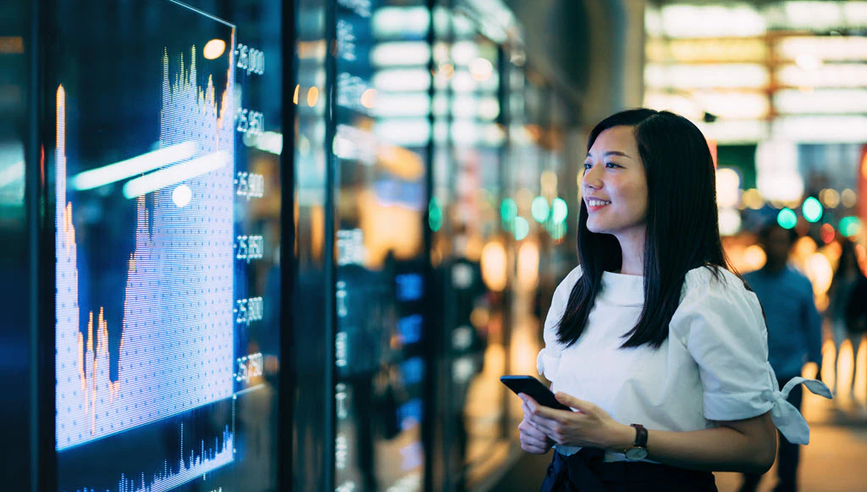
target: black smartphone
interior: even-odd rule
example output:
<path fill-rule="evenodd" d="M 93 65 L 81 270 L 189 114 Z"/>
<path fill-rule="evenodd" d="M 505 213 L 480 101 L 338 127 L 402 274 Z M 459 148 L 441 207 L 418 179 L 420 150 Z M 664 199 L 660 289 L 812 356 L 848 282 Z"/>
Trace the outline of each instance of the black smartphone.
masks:
<path fill-rule="evenodd" d="M 512 390 L 515 394 L 524 393 L 531 397 L 540 404 L 554 409 L 571 411 L 571 409 L 557 401 L 553 392 L 535 377 L 524 375 L 509 375 L 500 377 L 500 381 Z"/>

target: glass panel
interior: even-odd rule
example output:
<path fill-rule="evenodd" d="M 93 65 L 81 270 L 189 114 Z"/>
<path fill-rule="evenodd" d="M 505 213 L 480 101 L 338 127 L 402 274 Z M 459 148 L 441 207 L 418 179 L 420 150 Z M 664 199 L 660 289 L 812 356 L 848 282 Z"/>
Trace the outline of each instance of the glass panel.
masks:
<path fill-rule="evenodd" d="M 499 77 L 499 54 L 495 43 L 474 33 L 462 33 L 458 26 L 450 52 L 455 71 L 449 82 L 450 107 L 449 136 L 453 166 L 453 186 L 447 214 L 451 219 L 448 236 L 452 252 L 440 267 L 445 278 L 449 318 L 446 322 L 448 352 L 457 438 L 454 449 L 463 459 L 462 477 L 491 473 L 490 465 L 503 458 L 506 445 L 502 433 L 502 400 L 505 395 L 498 377 L 508 372 L 504 349 L 508 344 L 506 333 L 508 319 L 505 310 L 507 303 L 506 248 L 509 242 L 500 223 L 499 210 L 503 178 L 502 151 L 506 136 L 500 123 Z M 464 485 L 459 477 L 455 490 L 461 490 Z"/>
<path fill-rule="evenodd" d="M 501 107 L 501 53 L 495 43 L 480 34 L 474 22 L 445 3 L 436 9 L 436 39 L 434 49 L 435 98 L 434 197 L 431 203 L 431 227 L 434 232 L 432 257 L 443 305 L 442 319 L 444 390 L 440 398 L 443 453 L 448 457 L 443 490 L 463 490 L 494 471 L 508 456 L 508 442 L 504 438 L 504 388 L 497 378 L 507 372 L 508 321 L 508 251 L 510 234 L 500 220 L 500 205 L 504 180 L 505 113 Z"/>
<path fill-rule="evenodd" d="M 0 309 L 3 313 L 3 321 L 0 325 L 0 343 L 3 353 L 0 375 L 4 383 L 0 404 L 8 410 L 0 422 L 0 432 L 16 443 L 14 452 L 7 453 L 0 465 L 0 476 L 7 477 L 11 483 L 4 483 L 4 487 L 13 490 L 28 490 L 30 486 L 30 453 L 33 445 L 29 433 L 31 398 L 30 339 L 33 334 L 32 309 L 37 303 L 31 288 L 35 279 L 29 275 L 31 255 L 39 251 L 30 239 L 28 220 L 36 220 L 33 216 L 28 217 L 25 199 L 26 175 L 32 184 L 39 170 L 30 122 L 36 119 L 36 104 L 29 104 L 31 62 L 35 46 L 29 30 L 33 8 L 30 1 L 4 2 L 0 7 L 0 112 L 3 116 L 0 120 Z"/>
<path fill-rule="evenodd" d="M 48 46 L 48 99 L 56 116 L 53 147 L 46 149 L 56 206 L 56 439 L 59 490 L 163 491 L 174 490 L 273 490 L 276 486 L 276 393 L 279 362 L 279 267 L 281 199 L 279 156 L 281 149 L 282 86 L 280 4 L 275 2 L 197 2 L 195 8 L 168 0 L 119 2 L 101 0 L 87 3 L 57 1 L 53 41 Z"/>
<path fill-rule="evenodd" d="M 385 2 L 371 6 L 370 2 L 338 2 L 336 19 L 337 109 L 334 155 L 336 159 L 335 204 L 337 244 L 336 295 L 336 354 L 337 383 L 335 389 L 337 424 L 335 439 L 336 489 L 342 491 L 361 490 L 420 490 L 423 477 L 424 452 L 421 440 L 423 384 L 427 369 L 422 341 L 424 333 L 424 272 L 426 261 L 423 221 L 426 206 L 426 150 L 430 139 L 429 108 L 430 75 L 427 65 L 431 54 L 426 39 L 429 15 L 422 1 Z"/>
<path fill-rule="evenodd" d="M 328 368 L 329 355 L 325 349 L 331 345 L 326 304 L 329 293 L 325 274 L 326 189 L 326 126 L 325 122 L 326 6 L 326 0 L 302 0 L 295 2 L 297 38 L 295 42 L 297 57 L 297 81 L 292 93 L 296 112 L 293 136 L 295 185 L 294 198 L 295 243 L 293 247 L 297 272 L 293 293 L 293 328 L 294 363 L 292 368 L 295 373 L 293 393 L 290 400 L 294 446 L 292 469 L 292 491 L 320 491 L 331 477 L 327 441 L 332 417 L 323 406 L 331 398 Z"/>

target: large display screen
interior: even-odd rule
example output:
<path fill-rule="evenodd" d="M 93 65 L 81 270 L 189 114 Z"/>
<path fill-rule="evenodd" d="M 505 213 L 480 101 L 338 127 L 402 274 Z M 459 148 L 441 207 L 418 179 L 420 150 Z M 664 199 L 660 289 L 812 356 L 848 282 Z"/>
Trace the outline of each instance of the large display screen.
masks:
<path fill-rule="evenodd" d="M 276 381 L 279 364 L 279 127 L 281 111 L 279 2 L 222 2 L 219 10 L 208 11 L 168 0 L 99 0 L 88 3 L 59 1 L 56 41 L 50 45 L 49 76 L 56 115 L 52 169 L 56 202 L 56 361 L 56 443 L 59 491 L 154 492 L 176 490 L 270 490 L 276 488 Z"/>

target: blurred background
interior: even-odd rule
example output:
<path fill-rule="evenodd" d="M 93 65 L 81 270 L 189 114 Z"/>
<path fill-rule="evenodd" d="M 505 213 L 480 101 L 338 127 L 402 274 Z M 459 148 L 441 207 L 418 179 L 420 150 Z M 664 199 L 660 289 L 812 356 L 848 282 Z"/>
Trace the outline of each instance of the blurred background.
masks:
<path fill-rule="evenodd" d="M 522 416 L 520 401 L 497 380 L 503 374 L 535 374 L 542 326 L 555 287 L 577 263 L 575 240 L 581 172 L 589 130 L 602 118 L 622 108 L 643 106 L 674 111 L 692 120 L 705 134 L 716 164 L 720 226 L 727 255 L 741 274 L 762 268 L 766 258 L 757 238 L 760 227 L 772 221 L 798 234 L 789 261 L 812 282 L 815 305 L 823 317 L 822 363 L 805 365 L 804 376 L 822 378 L 837 395 L 831 402 L 806 394 L 802 410 L 812 428 L 811 443 L 801 451 L 801 491 L 866 491 L 862 468 L 867 455 L 867 343 L 839 323 L 843 274 L 864 275 L 867 265 L 867 1 L 467 0 L 302 0 L 277 2 L 200 0 L 189 2 L 197 11 L 229 20 L 238 27 L 224 43 L 246 43 L 261 56 L 268 73 L 237 80 L 239 106 L 260 112 L 262 127 L 238 127 L 236 166 L 264 182 L 261 195 L 235 204 L 236 232 L 257 235 L 265 250 L 234 281 L 266 301 L 260 324 L 235 345 L 265 358 L 256 383 L 268 390 L 268 398 L 242 418 L 257 437 L 237 461 L 267 463 L 237 472 L 231 466 L 209 482 L 206 475 L 163 490 L 216 490 L 223 476 L 239 490 L 432 491 L 533 490 L 540 485 L 550 456 L 532 457 L 521 451 L 516 428 Z M 126 42 L 129 32 L 182 32 L 189 24 L 142 1 L 118 0 L 97 15 L 75 17 L 72 2 L 28 0 L 0 7 L 0 108 L 7 117 L 0 121 L 0 303 L 9 315 L 1 331 L 6 405 L 21 409 L 3 423 L 4 432 L 23 445 L 4 464 L 23 490 L 79 490 L 62 483 L 89 483 L 75 463 L 95 458 L 53 447 L 55 366 L 54 300 L 55 218 L 56 83 L 70 77 L 87 87 L 86 63 L 110 58 L 106 45 Z M 113 188 L 69 213 L 82 238 L 115 227 L 108 200 Z M 118 89 L 131 67 L 103 71 L 93 108 L 114 106 L 126 96 Z M 738 490 L 740 476 L 721 472 L 716 478 L 721 492 Z M 90 135 L 83 131 L 68 138 L 86 149 Z M 97 167 L 98 157 L 81 152 L 84 169 Z M 767 476 L 759 490 L 771 490 L 775 478 Z M 141 437 L 120 435 L 131 446 Z M 76 21 L 89 29 L 63 29 Z M 120 124 L 106 116 L 105 128 Z"/>

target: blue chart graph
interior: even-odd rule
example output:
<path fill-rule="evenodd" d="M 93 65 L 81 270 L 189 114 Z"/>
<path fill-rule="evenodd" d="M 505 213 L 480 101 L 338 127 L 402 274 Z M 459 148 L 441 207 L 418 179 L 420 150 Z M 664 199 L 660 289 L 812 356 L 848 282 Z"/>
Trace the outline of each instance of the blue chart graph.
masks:
<path fill-rule="evenodd" d="M 104 294 L 122 297 L 123 319 L 107 319 L 102 306 L 108 299 L 90 298 L 91 306 L 81 306 L 79 245 L 73 220 L 74 203 L 67 193 L 67 96 L 66 89 L 60 84 L 56 94 L 57 125 L 56 130 L 56 450 L 62 451 L 170 417 L 232 396 L 234 385 L 234 193 L 235 131 L 234 124 L 233 65 L 234 28 L 225 58 L 226 89 L 218 93 L 210 76 L 204 88 L 198 82 L 195 47 L 190 48 L 188 66 L 182 53 L 172 53 L 174 77 L 170 77 L 170 53 L 163 52 L 162 102 L 160 112 L 159 149 L 184 149 L 184 157 L 128 182 L 123 191 L 135 208 L 134 250 L 128 252 L 125 290 Z M 233 461 L 235 435 L 227 427 L 222 434 L 181 456 L 180 463 L 165 462 L 161 470 L 136 471 L 137 476 L 122 474 L 118 480 L 117 492 L 164 492 Z M 120 332 L 119 348 L 114 359 L 110 354 L 109 329 Z M 83 324 L 80 314 L 87 313 Z"/>
<path fill-rule="evenodd" d="M 167 492 L 204 474 L 233 461 L 233 436 L 226 427 L 221 440 L 216 438 L 213 443 L 206 443 L 202 441 L 200 450 L 190 450 L 189 456 L 185 456 L 183 448 L 179 449 L 181 457 L 177 464 L 171 464 L 166 460 L 163 465 L 163 469 L 148 476 L 144 472 L 138 477 L 128 477 L 122 474 L 117 486 L 117 492 Z M 97 492 L 97 489 L 76 489 L 76 492 Z M 183 442 L 183 427 L 181 424 L 181 431 L 180 442 Z"/>
<path fill-rule="evenodd" d="M 196 478 L 214 469 L 232 462 L 233 458 L 233 437 L 227 427 L 223 434 L 222 445 L 216 438 L 213 444 L 213 448 L 207 449 L 203 440 L 199 454 L 194 450 L 190 451 L 189 459 L 184 457 L 183 449 L 180 450 L 181 458 L 177 464 L 177 472 L 166 462 L 162 472 L 154 474 L 149 482 L 143 472 L 138 483 L 135 479 L 122 476 L 118 486 L 118 492 L 159 492 L 168 491 L 180 485 Z M 183 427 L 180 432 L 183 434 Z M 183 435 L 180 441 L 183 442 Z"/>

